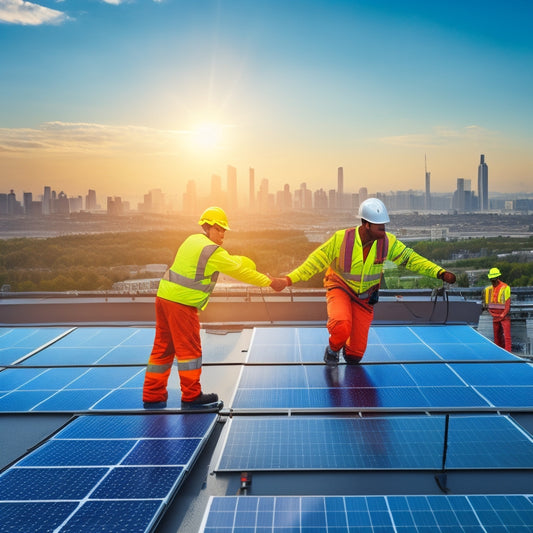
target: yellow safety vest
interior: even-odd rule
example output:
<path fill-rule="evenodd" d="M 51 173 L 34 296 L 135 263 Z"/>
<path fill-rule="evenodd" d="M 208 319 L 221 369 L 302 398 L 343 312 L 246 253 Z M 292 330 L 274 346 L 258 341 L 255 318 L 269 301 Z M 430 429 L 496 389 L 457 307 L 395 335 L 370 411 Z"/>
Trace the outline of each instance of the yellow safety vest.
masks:
<path fill-rule="evenodd" d="M 392 234 L 387 232 L 385 238 L 374 241 L 365 260 L 363 258 L 363 250 L 358 227 L 336 231 L 330 239 L 313 251 L 303 263 L 288 275 L 293 283 L 306 280 L 329 267 L 339 276 L 343 279 L 353 292 L 361 298 L 367 297 L 380 283 L 384 261 L 387 259 L 399 265 L 403 265 L 410 270 L 431 277 L 436 278 L 443 269 L 434 263 L 426 259 L 407 247 Z M 353 244 L 349 243 L 353 237 Z"/>
<path fill-rule="evenodd" d="M 188 237 L 178 249 L 173 263 L 160 282 L 157 296 L 167 300 L 202 309 L 206 307 L 210 296 L 215 286 L 220 271 L 238 280 L 258 286 L 268 286 L 271 282 L 267 276 L 257 271 L 254 262 L 245 256 L 230 255 L 226 250 L 212 242 L 205 234 L 196 234 Z"/>
<path fill-rule="evenodd" d="M 485 306 L 490 310 L 498 311 L 500 312 L 506 308 L 506 301 L 510 298 L 511 294 L 510 287 L 505 283 L 500 281 L 496 288 L 491 285 L 485 288 L 484 293 L 484 300 Z"/>

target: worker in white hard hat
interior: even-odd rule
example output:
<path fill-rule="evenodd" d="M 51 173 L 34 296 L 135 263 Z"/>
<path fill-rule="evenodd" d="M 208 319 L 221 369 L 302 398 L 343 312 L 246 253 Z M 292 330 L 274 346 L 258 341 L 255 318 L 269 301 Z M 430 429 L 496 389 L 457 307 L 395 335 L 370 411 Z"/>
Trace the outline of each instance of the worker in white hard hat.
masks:
<path fill-rule="evenodd" d="M 221 406 L 217 393 L 203 393 L 200 382 L 202 362 L 202 351 L 200 337 L 199 311 L 205 308 L 216 283 L 219 271 L 241 281 L 261 287 L 269 286 L 278 291 L 286 287 L 286 280 L 282 278 L 273 278 L 257 271 L 254 261 L 246 257 L 231 255 L 222 247 L 225 232 L 230 229 L 226 213 L 219 207 L 209 207 L 202 214 L 198 223 L 204 232 L 191 235 L 179 247 L 173 263 L 160 282 L 156 298 L 156 327 L 154 344 L 146 370 L 143 391 L 143 406 L 148 409 L 166 408 L 168 396 L 167 385 L 173 362 L 176 357 L 180 382 L 182 408 L 200 408 Z"/>
<path fill-rule="evenodd" d="M 324 280 L 326 291 L 328 319 L 329 343 L 325 351 L 324 360 L 327 365 L 337 365 L 341 351 L 347 364 L 359 364 L 366 350 L 369 329 L 373 318 L 373 306 L 377 301 L 385 259 L 430 277 L 441 279 L 447 283 L 455 283 L 456 276 L 421 256 L 412 249 L 407 247 L 392 234 L 385 231 L 385 224 L 389 222 L 389 215 L 383 202 L 376 198 L 369 198 L 360 205 L 359 214 L 362 223 L 358 226 L 337 231 L 330 239 L 313 251 L 303 263 L 285 277 L 289 285 L 310 279 L 314 275 L 327 269 Z"/>
<path fill-rule="evenodd" d="M 509 286 L 501 280 L 502 274 L 498 268 L 494 267 L 489 270 L 488 277 L 492 284 L 484 289 L 484 308 L 487 308 L 493 319 L 494 343 L 510 352 L 512 347 L 510 310 L 511 302 L 511 290 Z"/>

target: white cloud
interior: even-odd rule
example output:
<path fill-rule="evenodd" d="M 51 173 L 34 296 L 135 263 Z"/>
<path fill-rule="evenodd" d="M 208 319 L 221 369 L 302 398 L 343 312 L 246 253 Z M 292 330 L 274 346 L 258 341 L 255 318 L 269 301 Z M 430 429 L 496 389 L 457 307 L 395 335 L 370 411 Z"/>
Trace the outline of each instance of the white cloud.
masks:
<path fill-rule="evenodd" d="M 192 133 L 188 131 L 163 130 L 134 126 L 112 126 L 99 124 L 79 123 L 48 122 L 35 129 L 27 128 L 0 128 L 0 153 L 25 154 L 31 153 L 36 154 L 56 153 L 69 154 L 92 154 L 107 155 L 133 152 L 139 154 L 176 154 L 179 148 L 180 139 Z"/>
<path fill-rule="evenodd" d="M 439 146 L 446 145 L 458 142 L 487 140 L 490 138 L 494 138 L 497 132 L 488 130 L 476 125 L 471 125 L 460 129 L 456 130 L 445 127 L 435 127 L 431 132 L 416 134 L 407 134 L 395 136 L 384 137 L 378 140 L 382 143 L 395 146 L 410 147 L 418 147 Z"/>
<path fill-rule="evenodd" d="M 58 24 L 68 19 L 65 13 L 39 5 L 34 3 L 21 0 L 0 0 L 0 22 L 15 24 L 26 25 Z"/>

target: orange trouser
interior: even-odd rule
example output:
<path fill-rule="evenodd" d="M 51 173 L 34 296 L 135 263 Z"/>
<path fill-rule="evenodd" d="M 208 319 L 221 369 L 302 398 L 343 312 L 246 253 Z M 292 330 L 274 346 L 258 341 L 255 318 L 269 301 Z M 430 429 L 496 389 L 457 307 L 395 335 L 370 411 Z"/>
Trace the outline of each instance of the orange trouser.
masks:
<path fill-rule="evenodd" d="M 509 317 L 507 317 L 501 320 L 493 320 L 494 343 L 510 352 L 512 347 L 511 336 L 511 321 Z"/>
<path fill-rule="evenodd" d="M 329 344 L 332 350 L 337 351 L 344 347 L 346 357 L 351 357 L 355 359 L 362 359 L 367 346 L 368 334 L 373 317 L 373 307 L 369 305 L 366 301 L 357 299 L 355 295 L 353 297 L 343 289 L 339 288 L 333 288 L 327 290 L 326 296 L 327 300 L 327 311 L 328 315 L 327 328 L 329 332 Z"/>
<path fill-rule="evenodd" d="M 189 402 L 201 393 L 200 381 L 202 356 L 198 310 L 194 307 L 184 305 L 156 297 L 156 325 L 154 345 L 149 360 L 146 371 L 143 390 L 143 402 L 150 402 L 166 401 L 168 396 L 167 384 L 174 358 L 178 360 L 178 369 L 182 399 Z"/>

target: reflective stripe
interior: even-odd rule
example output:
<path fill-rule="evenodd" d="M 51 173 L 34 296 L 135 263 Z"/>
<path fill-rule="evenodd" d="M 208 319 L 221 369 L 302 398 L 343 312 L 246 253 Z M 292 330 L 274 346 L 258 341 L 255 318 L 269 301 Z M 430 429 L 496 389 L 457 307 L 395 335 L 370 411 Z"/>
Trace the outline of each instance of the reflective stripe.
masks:
<path fill-rule="evenodd" d="M 169 269 L 165 273 L 163 279 L 182 286 L 186 288 L 196 290 L 210 294 L 214 289 L 218 278 L 219 272 L 214 272 L 210 279 L 205 276 L 205 270 L 209 259 L 218 248 L 218 245 L 208 245 L 203 248 L 200 254 L 198 261 L 194 280 Z M 207 284 L 201 282 L 207 280 L 211 281 Z"/>
<path fill-rule="evenodd" d="M 168 364 L 160 365 L 153 364 L 149 364 L 147 365 L 146 370 L 148 372 L 162 374 L 166 372 L 172 365 L 172 363 Z"/>
<path fill-rule="evenodd" d="M 184 361 L 179 361 L 178 359 L 178 371 L 183 371 L 200 369 L 202 365 L 202 359 L 201 357 L 193 359 Z"/>
<path fill-rule="evenodd" d="M 216 282 L 212 282 L 206 285 L 198 281 L 193 280 L 175 272 L 169 269 L 163 278 L 171 282 L 182 286 L 191 289 L 197 290 L 208 293 L 212 292 L 212 291 Z"/>
<path fill-rule="evenodd" d="M 488 306 L 489 309 L 505 309 L 506 307 L 506 305 L 505 304 L 495 303 L 489 303 Z"/>
<path fill-rule="evenodd" d="M 209 259 L 219 246 L 214 244 L 212 245 L 208 245 L 203 248 L 198 261 L 196 273 L 195 280 L 198 281 L 205 279 L 205 270 Z"/>

